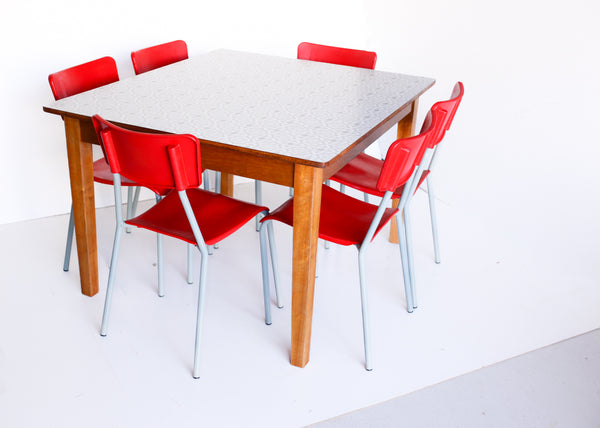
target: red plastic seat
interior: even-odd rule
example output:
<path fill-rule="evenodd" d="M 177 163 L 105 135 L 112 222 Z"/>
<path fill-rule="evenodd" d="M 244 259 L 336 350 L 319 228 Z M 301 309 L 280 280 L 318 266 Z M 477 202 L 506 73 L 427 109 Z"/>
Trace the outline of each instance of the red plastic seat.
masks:
<path fill-rule="evenodd" d="M 101 330 L 101 335 L 106 336 L 122 231 L 125 224 L 141 227 L 158 233 L 159 238 L 164 234 L 197 246 L 202 256 L 195 343 L 193 377 L 199 377 L 199 358 L 208 257 L 208 246 L 226 238 L 260 213 L 268 214 L 268 208 L 245 202 L 199 188 L 202 180 L 200 141 L 192 135 L 166 135 L 148 134 L 126 130 L 108 122 L 97 115 L 92 119 L 111 169 L 115 184 L 116 229 Z M 169 188 L 168 193 L 147 211 L 124 222 L 121 210 L 121 177 L 126 177 L 156 192 Z M 271 324 L 266 233 L 272 238 L 272 226 L 260 230 L 260 241 L 265 311 L 265 323 Z M 162 288 L 162 264 L 159 262 L 159 288 Z M 158 241 L 158 260 L 162 259 L 162 246 Z"/>
<path fill-rule="evenodd" d="M 444 121 L 438 136 L 429 143 L 430 154 L 424 160 L 419 172 L 419 180 L 416 184 L 415 191 L 420 187 L 423 182 L 427 180 L 427 188 L 429 199 L 435 257 L 436 262 L 440 263 L 439 247 L 435 206 L 435 200 L 432 179 L 430 174 L 438 155 L 439 144 L 443 139 L 445 132 L 449 130 L 464 93 L 464 87 L 462 82 L 456 82 L 449 100 L 437 102 L 433 105 L 424 122 L 423 128 L 427 128 L 431 119 L 431 111 L 440 110 L 446 112 Z M 377 191 L 376 186 L 377 177 L 383 165 L 383 161 L 362 153 L 334 175 L 330 179 L 344 185 L 354 188 L 371 195 L 382 196 L 381 192 Z M 399 197 L 402 193 L 403 187 L 396 189 L 394 197 Z M 404 211 L 409 212 L 408 207 Z"/>
<path fill-rule="evenodd" d="M 135 51 L 131 53 L 131 58 L 136 75 L 187 59 L 188 59 L 188 55 L 187 44 L 181 40 L 174 41 L 162 44 Z"/>
<path fill-rule="evenodd" d="M 375 52 L 336 47 L 305 42 L 301 42 L 298 47 L 297 58 L 299 59 L 315 61 L 370 69 L 374 69 L 376 64 L 377 56 Z"/>
<path fill-rule="evenodd" d="M 417 136 L 398 140 L 391 145 L 379 174 L 375 187 L 383 196 L 380 205 L 373 205 L 344 194 L 326 185 L 322 186 L 321 206 L 319 228 L 319 238 L 343 245 L 356 245 L 358 250 L 361 296 L 363 315 L 363 329 L 365 353 L 365 366 L 368 371 L 372 369 L 369 334 L 366 283 L 364 276 L 364 256 L 369 244 L 394 215 L 401 220 L 398 214 L 402 212 L 405 203 L 408 199 L 408 191 L 403 192 L 398 208 L 387 208 L 395 190 L 404 185 L 408 190 L 415 175 L 416 167 L 431 140 L 440 130 L 441 116 L 435 111 L 430 127 Z M 293 226 L 293 209 L 294 199 L 291 198 L 264 218 L 262 222 L 278 221 Z M 406 242 L 402 232 L 402 228 L 398 228 L 405 287 L 407 307 L 412 308 L 412 293 L 406 249 Z"/>
<path fill-rule="evenodd" d="M 108 56 L 69 68 L 49 75 L 48 79 L 54 98 L 58 100 L 116 82 L 119 78 L 116 64 L 114 59 Z M 93 165 L 93 177 L 96 182 L 112 185 L 113 181 L 106 159 L 102 158 L 95 161 Z M 73 238 L 74 226 L 73 213 L 71 209 L 63 269 L 68 272 Z M 128 202 L 128 209 L 131 216 L 135 209 L 139 188 L 134 197 L 129 191 Z M 133 187 L 137 184 L 129 180 L 123 180 L 122 185 Z"/>

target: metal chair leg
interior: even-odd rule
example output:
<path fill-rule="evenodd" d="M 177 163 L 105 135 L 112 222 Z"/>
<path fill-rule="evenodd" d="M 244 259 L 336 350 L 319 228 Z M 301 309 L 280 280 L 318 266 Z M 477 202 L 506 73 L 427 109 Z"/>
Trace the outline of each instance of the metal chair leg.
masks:
<path fill-rule="evenodd" d="M 262 205 L 262 182 L 258 180 L 255 180 L 255 204 L 258 205 Z M 256 217 L 256 231 L 260 231 L 260 219 L 262 218 L 262 214 L 258 214 Z"/>
<path fill-rule="evenodd" d="M 411 232 L 411 226 L 410 213 L 408 205 L 403 209 L 404 216 L 405 236 L 407 257 L 409 269 L 410 282 L 411 292 L 413 304 L 413 308 L 417 308 L 416 284 L 415 279 L 414 256 L 414 250 L 412 245 Z"/>
<path fill-rule="evenodd" d="M 267 250 L 267 245 L 266 238 L 265 227 L 259 224 L 260 251 L 261 257 L 261 265 L 263 288 L 264 309 L 265 313 L 265 324 L 270 325 L 272 324 L 271 315 L 270 290 L 269 283 L 268 261 Z"/>
<path fill-rule="evenodd" d="M 358 260 L 359 266 L 359 272 L 360 288 L 362 312 L 363 332 L 365 359 L 365 369 L 370 372 L 373 368 L 372 363 L 370 331 L 367 296 L 365 275 L 364 268 L 364 253 L 359 250 Z"/>
<path fill-rule="evenodd" d="M 187 246 L 187 283 L 189 284 L 193 284 L 193 250 L 194 246 L 193 245 L 188 243 Z"/>
<path fill-rule="evenodd" d="M 431 220 L 433 241 L 434 247 L 435 262 L 438 264 L 440 263 L 440 254 L 438 232 L 437 219 L 435 199 L 432 182 L 429 175 L 426 178 Z"/>
<path fill-rule="evenodd" d="M 67 238 L 64 259 L 63 268 L 64 272 L 69 270 L 72 247 L 74 232 L 74 220 L 73 207 L 71 206 L 70 216 L 69 220 Z"/>
<path fill-rule="evenodd" d="M 207 274 L 208 252 L 206 246 L 201 246 L 199 249 L 201 253 L 201 258 L 200 277 L 199 284 L 198 303 L 196 323 L 195 348 L 194 351 L 193 376 L 195 379 L 199 379 L 200 359 L 200 349 L 202 334 L 202 330 L 204 311 L 204 300 L 206 284 Z"/>
<path fill-rule="evenodd" d="M 220 193 L 221 191 L 221 173 L 220 171 L 216 171 L 215 174 L 215 191 L 216 193 Z"/>
<path fill-rule="evenodd" d="M 123 224 L 117 222 L 110 266 L 106 295 L 100 334 L 103 336 L 107 336 L 107 330 L 111 305 L 118 258 L 122 233 L 123 229 Z"/>
<path fill-rule="evenodd" d="M 208 169 L 203 172 L 203 184 L 204 190 L 210 191 L 210 177 Z"/>
<path fill-rule="evenodd" d="M 401 213 L 396 214 L 397 232 L 401 257 L 401 261 L 403 273 L 403 277 L 405 292 L 407 307 L 407 312 L 412 313 L 414 309 L 413 306 L 414 306 L 412 292 L 412 288 L 410 282 L 410 271 L 409 269 L 406 242 L 405 230 Z"/>
<path fill-rule="evenodd" d="M 133 203 L 134 187 L 130 186 L 128 187 L 127 188 L 127 200 L 126 215 L 126 219 L 129 219 L 133 217 L 132 210 Z M 125 229 L 126 233 L 131 233 L 131 227 L 125 225 Z"/>
<path fill-rule="evenodd" d="M 141 187 L 137 186 L 136 185 L 133 200 L 131 203 L 132 205 L 131 211 L 131 215 L 132 217 L 135 216 L 139 199 L 139 195 L 140 193 Z"/>
<path fill-rule="evenodd" d="M 273 274 L 274 281 L 274 285 L 276 296 L 277 308 L 283 308 L 283 304 L 281 302 L 281 297 L 279 289 L 280 280 L 278 262 L 277 252 L 274 238 L 273 227 L 273 221 L 268 221 L 266 225 L 271 255 L 271 262 Z"/>
<path fill-rule="evenodd" d="M 157 250 L 158 284 L 158 297 L 164 297 L 164 269 L 163 246 L 163 238 L 162 234 L 157 233 Z"/>

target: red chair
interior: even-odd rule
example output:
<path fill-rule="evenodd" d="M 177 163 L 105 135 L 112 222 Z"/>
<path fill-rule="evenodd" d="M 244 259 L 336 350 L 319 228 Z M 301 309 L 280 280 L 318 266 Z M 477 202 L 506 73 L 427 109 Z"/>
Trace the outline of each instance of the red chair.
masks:
<path fill-rule="evenodd" d="M 343 48 L 303 42 L 298 45 L 297 55 L 297 59 L 304 60 L 308 60 L 355 67 L 361 68 L 374 69 L 376 64 L 377 56 L 375 52 Z M 262 203 L 262 184 L 260 180 L 255 180 L 255 201 L 258 205 Z M 259 227 L 259 219 L 257 219 L 257 231 Z M 290 188 L 290 197 L 293 191 Z"/>
<path fill-rule="evenodd" d="M 117 67 L 114 59 L 108 56 L 79 65 L 49 75 L 48 79 L 54 98 L 58 100 L 109 84 L 119 80 Z M 95 182 L 112 185 L 113 179 L 106 159 L 102 158 L 93 163 L 93 174 Z M 71 249 L 73 240 L 74 224 L 73 211 L 71 207 L 66 247 L 63 267 L 64 271 L 69 271 Z M 128 218 L 134 214 L 140 189 L 136 188 L 135 197 L 132 193 L 133 187 L 137 187 L 136 183 L 129 180 L 123 180 L 122 185 L 128 187 Z"/>
<path fill-rule="evenodd" d="M 131 53 L 131 58 L 136 75 L 187 59 L 188 59 L 188 55 L 187 44 L 181 40 L 174 41 L 162 44 L 135 51 Z"/>
<path fill-rule="evenodd" d="M 437 112 L 432 115 L 430 127 L 417 136 L 398 140 L 391 145 L 377 180 L 376 189 L 383 197 L 378 206 L 353 198 L 326 185 L 322 185 L 322 190 L 319 232 L 319 238 L 342 245 L 355 245 L 358 249 L 359 277 L 361 294 L 365 364 L 367 371 L 372 369 L 366 284 L 364 268 L 364 257 L 369 244 L 394 215 L 400 221 L 400 214 L 410 196 L 408 191 L 402 192 L 398 208 L 387 208 L 389 201 L 398 195 L 394 193 L 401 185 L 408 189 L 415 178 L 416 167 L 432 138 L 440 131 L 441 118 Z M 412 293 L 406 249 L 406 242 L 403 229 L 399 227 L 398 231 L 406 297 L 408 308 L 412 308 Z M 265 222 L 278 221 L 293 226 L 293 207 L 294 199 L 293 197 L 260 221 Z"/>
<path fill-rule="evenodd" d="M 200 142 L 196 137 L 189 135 L 165 135 L 149 134 L 131 131 L 116 126 L 95 115 L 93 122 L 112 171 L 115 185 L 116 229 L 101 330 L 101 335 L 106 337 L 122 230 L 126 224 L 146 229 L 182 240 L 197 247 L 202 255 L 200 278 L 193 372 L 194 379 L 199 377 L 200 348 L 203 314 L 204 297 L 207 277 L 208 247 L 229 236 L 260 213 L 268 214 L 268 208 L 245 202 L 199 188 L 202 181 Z M 124 221 L 122 216 L 120 184 L 123 176 L 160 194 L 166 194 L 156 204 L 140 215 Z M 267 251 L 265 229 L 261 228 L 260 240 L 266 325 L 271 323 Z M 272 237 L 272 227 L 267 227 L 270 240 Z M 161 287 L 161 273 L 159 273 L 159 287 Z"/>
<path fill-rule="evenodd" d="M 427 154 L 419 165 L 418 174 L 419 179 L 414 181 L 411 196 L 426 180 L 429 200 L 436 263 L 440 263 L 436 215 L 432 181 L 430 173 L 439 152 L 439 145 L 452 122 L 464 93 L 464 85 L 459 81 L 454 87 L 449 100 L 438 102 L 433 105 L 424 122 L 423 128 L 429 128 L 432 112 L 437 111 L 444 112 L 444 119 L 439 132 L 435 138 L 430 140 Z M 330 179 L 371 195 L 382 196 L 381 192 L 377 190 L 377 180 L 385 162 L 371 156 L 361 153 L 333 176 Z M 410 237 L 410 213 L 408 202 L 404 210 L 404 219 L 408 237 L 408 253 L 410 264 L 411 282 L 413 290 L 413 302 L 416 309 L 416 297 L 413 261 L 413 254 Z M 399 187 L 395 192 L 396 198 L 403 193 L 405 187 Z"/>
<path fill-rule="evenodd" d="M 297 57 L 299 59 L 315 61 L 370 69 L 374 69 L 376 64 L 377 56 L 375 52 L 336 47 L 318 44 L 304 42 L 299 44 L 298 48 Z"/>

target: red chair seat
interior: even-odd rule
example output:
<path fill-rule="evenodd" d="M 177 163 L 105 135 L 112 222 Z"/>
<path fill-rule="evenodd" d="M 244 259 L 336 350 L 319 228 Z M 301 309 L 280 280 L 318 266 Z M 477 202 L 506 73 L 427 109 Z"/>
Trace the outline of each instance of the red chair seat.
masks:
<path fill-rule="evenodd" d="M 384 161 L 363 153 L 361 153 L 351 161 L 333 176 L 332 175 L 331 180 L 369 194 L 374 196 L 383 197 L 384 193 L 377 189 L 377 184 Z M 402 185 L 395 190 L 392 198 L 396 199 L 401 197 L 404 189 L 404 185 Z M 418 189 L 429 173 L 429 170 L 424 170 L 421 176 L 417 188 Z"/>
<path fill-rule="evenodd" d="M 104 184 L 113 185 L 114 183 L 113 176 L 108 163 L 105 158 L 101 158 L 93 163 L 94 175 L 94 181 Z M 130 180 L 122 176 L 121 183 L 124 186 L 137 186 L 137 184 Z"/>
<path fill-rule="evenodd" d="M 214 245 L 240 228 L 248 221 L 263 211 L 267 212 L 268 208 L 245 202 L 201 189 L 189 189 L 187 194 L 202 234 L 207 245 Z M 180 239 L 192 244 L 196 245 L 197 243 L 177 192 L 172 191 L 154 206 L 135 218 L 126 221 L 127 224 L 133 225 Z"/>
<path fill-rule="evenodd" d="M 342 245 L 358 245 L 362 243 L 365 237 L 377 210 L 378 206 L 370 204 L 344 194 L 323 184 L 322 191 L 319 232 L 319 238 Z M 291 198 L 261 221 L 276 220 L 292 226 L 293 222 L 293 198 Z M 387 208 L 374 235 L 375 237 L 379 232 L 398 211 L 394 208 Z"/>

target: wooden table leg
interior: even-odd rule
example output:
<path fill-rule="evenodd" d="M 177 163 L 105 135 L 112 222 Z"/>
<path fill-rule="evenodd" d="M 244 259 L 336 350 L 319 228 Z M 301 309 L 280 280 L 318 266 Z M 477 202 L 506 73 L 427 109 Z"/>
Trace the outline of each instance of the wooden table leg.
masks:
<path fill-rule="evenodd" d="M 293 243 L 292 313 L 291 365 L 303 367 L 309 362 L 310 349 L 317 248 L 318 242 L 318 233 L 320 214 L 322 177 L 323 169 L 297 165 L 294 174 L 294 210 Z"/>
<path fill-rule="evenodd" d="M 418 99 L 414 100 L 411 107 L 411 112 L 406 116 L 398 123 L 397 134 L 397 139 L 412 137 L 415 133 L 417 116 L 418 104 Z M 391 223 L 389 238 L 389 241 L 393 243 L 398 243 L 397 225 L 396 218 L 397 217 L 393 217 Z M 399 199 L 396 199 L 392 202 L 394 207 L 398 207 Z"/>
<path fill-rule="evenodd" d="M 88 296 L 92 296 L 98 293 L 98 265 L 95 208 L 95 203 L 93 173 L 93 154 L 92 145 L 81 141 L 81 123 L 76 119 L 65 117 L 64 119 L 73 208 L 81 286 L 82 293 Z"/>
<path fill-rule="evenodd" d="M 228 173 L 222 172 L 221 173 L 221 194 L 229 196 L 233 196 L 234 176 L 234 175 Z"/>

